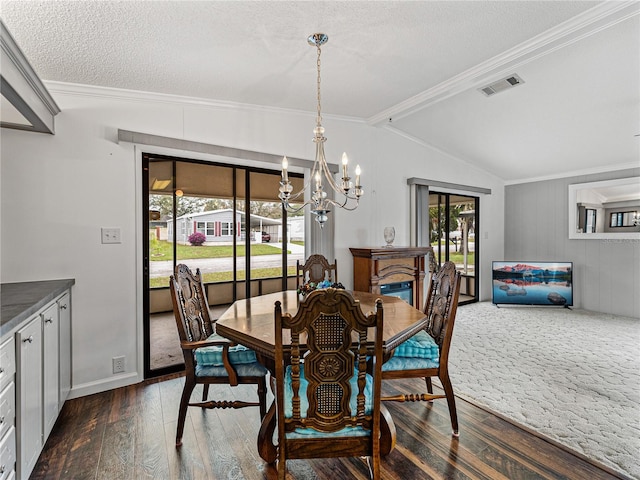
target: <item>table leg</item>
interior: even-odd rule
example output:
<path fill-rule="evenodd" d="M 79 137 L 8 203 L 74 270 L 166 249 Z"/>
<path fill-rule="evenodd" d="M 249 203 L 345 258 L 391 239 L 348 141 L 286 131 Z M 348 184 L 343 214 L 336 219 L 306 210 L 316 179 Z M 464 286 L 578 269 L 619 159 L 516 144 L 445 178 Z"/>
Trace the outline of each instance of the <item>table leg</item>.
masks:
<path fill-rule="evenodd" d="M 257 442 L 258 452 L 261 458 L 268 463 L 274 463 L 277 459 L 277 447 L 273 442 L 273 436 L 276 426 L 276 411 L 275 402 L 273 402 L 262 421 L 260 429 L 259 429 Z"/>
<path fill-rule="evenodd" d="M 395 446 L 396 440 L 396 431 L 395 424 L 389 412 L 384 405 L 381 405 L 381 420 L 380 431 L 381 429 L 380 445 L 381 455 L 386 456 L 392 451 Z"/>

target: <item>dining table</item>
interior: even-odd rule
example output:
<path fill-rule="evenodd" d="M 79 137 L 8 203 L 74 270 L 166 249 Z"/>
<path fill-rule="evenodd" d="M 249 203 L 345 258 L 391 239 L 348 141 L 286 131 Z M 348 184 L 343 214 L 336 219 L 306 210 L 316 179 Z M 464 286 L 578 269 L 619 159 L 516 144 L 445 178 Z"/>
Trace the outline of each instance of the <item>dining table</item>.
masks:
<path fill-rule="evenodd" d="M 283 313 L 296 314 L 302 298 L 295 290 L 289 290 L 257 296 L 236 301 L 220 316 L 216 323 L 216 333 L 255 351 L 257 358 L 271 373 L 273 379 L 275 374 L 275 302 L 281 302 Z M 382 295 L 358 291 L 349 291 L 359 304 L 364 314 L 374 312 L 377 299 L 381 299 L 383 307 L 383 351 L 385 360 L 390 358 L 397 346 L 424 328 L 428 320 L 424 313 L 398 297 Z M 277 457 L 277 446 L 272 438 L 276 427 L 276 410 L 274 401 L 262 421 L 257 440 L 259 454 L 267 463 L 274 463 Z M 388 454 L 395 446 L 395 426 L 391 417 L 386 409 L 382 409 L 381 426 L 381 454 Z M 285 342 L 290 339 L 284 337 Z M 373 347 L 373 337 L 371 343 Z"/>

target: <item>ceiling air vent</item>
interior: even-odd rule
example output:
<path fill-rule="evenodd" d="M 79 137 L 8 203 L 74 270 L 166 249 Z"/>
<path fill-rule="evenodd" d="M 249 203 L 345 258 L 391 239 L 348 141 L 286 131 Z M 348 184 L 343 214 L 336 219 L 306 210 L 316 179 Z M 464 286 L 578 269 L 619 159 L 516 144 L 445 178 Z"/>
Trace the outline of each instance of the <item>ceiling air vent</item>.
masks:
<path fill-rule="evenodd" d="M 478 89 L 480 91 L 486 96 L 491 96 L 498 93 L 524 83 L 524 81 L 517 75 L 515 74 Z"/>

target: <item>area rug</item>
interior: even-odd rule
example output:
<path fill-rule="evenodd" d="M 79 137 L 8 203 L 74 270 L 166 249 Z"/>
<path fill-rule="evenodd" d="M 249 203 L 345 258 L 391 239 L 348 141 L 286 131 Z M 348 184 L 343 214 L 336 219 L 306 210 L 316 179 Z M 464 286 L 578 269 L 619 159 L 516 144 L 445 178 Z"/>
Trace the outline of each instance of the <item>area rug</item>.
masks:
<path fill-rule="evenodd" d="M 629 318 L 574 309 L 541 307 L 497 307 L 490 303 L 482 302 L 458 307 L 449 361 L 451 379 L 456 394 L 501 415 L 586 457 L 632 478 L 640 479 L 640 319 Z"/>

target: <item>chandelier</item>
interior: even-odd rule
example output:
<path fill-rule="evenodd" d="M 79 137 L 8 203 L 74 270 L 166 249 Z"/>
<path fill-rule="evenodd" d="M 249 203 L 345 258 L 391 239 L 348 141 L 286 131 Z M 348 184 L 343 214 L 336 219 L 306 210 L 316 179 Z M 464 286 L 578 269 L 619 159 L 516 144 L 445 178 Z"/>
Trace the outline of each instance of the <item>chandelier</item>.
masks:
<path fill-rule="evenodd" d="M 328 215 L 333 207 L 342 208 L 346 210 L 355 210 L 358 206 L 360 197 L 365 193 L 360 183 L 360 165 L 355 166 L 355 186 L 351 180 L 348 171 L 348 159 L 345 152 L 342 156 L 342 181 L 336 181 L 329 170 L 324 151 L 324 129 L 321 124 L 320 66 L 321 46 L 328 41 L 328 35 L 321 33 L 316 33 L 308 37 L 308 44 L 317 48 L 317 114 L 313 140 L 316 145 L 315 159 L 308 182 L 300 191 L 294 193 L 292 185 L 288 177 L 288 162 L 285 155 L 282 162 L 282 178 L 280 182 L 279 197 L 287 210 L 293 213 L 299 211 L 307 205 L 311 206 L 310 210 L 321 228 L 328 219 Z M 300 204 L 298 199 L 303 200 L 305 191 L 309 185 L 313 185 L 309 199 Z M 327 188 L 333 190 L 335 199 L 329 198 Z"/>

